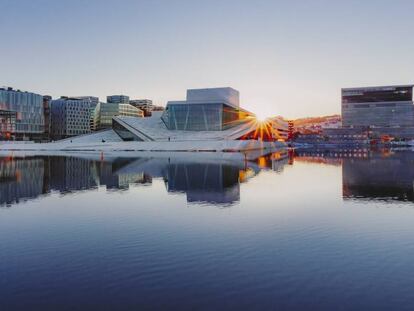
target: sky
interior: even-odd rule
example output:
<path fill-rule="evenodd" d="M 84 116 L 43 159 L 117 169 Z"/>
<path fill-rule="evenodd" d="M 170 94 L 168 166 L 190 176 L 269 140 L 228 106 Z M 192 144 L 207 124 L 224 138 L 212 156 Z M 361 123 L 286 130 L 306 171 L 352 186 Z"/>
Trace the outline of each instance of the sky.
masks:
<path fill-rule="evenodd" d="M 148 98 L 160 105 L 165 105 L 167 101 L 185 99 L 186 89 L 195 88 L 230 86 L 240 91 L 241 106 L 263 117 L 277 115 L 292 118 L 340 113 L 340 88 L 345 87 L 405 84 L 414 83 L 414 43 L 413 39 L 414 19 L 414 1 L 353 1 L 332 1 L 222 0 L 69 0 L 0 0 L 0 86 L 7 86 L 55 97 L 66 96 L 99 96 L 101 101 L 105 101 L 108 94 L 124 94 L 133 99 Z"/>

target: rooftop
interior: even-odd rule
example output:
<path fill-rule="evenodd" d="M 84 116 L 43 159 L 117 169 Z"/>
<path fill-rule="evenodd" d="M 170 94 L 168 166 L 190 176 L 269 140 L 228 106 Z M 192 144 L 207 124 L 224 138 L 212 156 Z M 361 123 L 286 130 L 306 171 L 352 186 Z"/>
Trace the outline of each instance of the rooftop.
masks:
<path fill-rule="evenodd" d="M 407 84 L 405 85 L 394 85 L 376 86 L 362 87 L 344 88 L 340 89 L 343 91 L 363 90 L 391 90 L 395 88 L 410 88 L 414 87 L 414 84 Z"/>

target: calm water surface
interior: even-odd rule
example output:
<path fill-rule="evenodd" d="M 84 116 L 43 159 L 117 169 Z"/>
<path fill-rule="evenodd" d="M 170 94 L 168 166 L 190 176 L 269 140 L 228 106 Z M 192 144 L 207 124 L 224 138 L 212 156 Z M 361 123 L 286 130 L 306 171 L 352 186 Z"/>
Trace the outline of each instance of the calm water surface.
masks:
<path fill-rule="evenodd" d="M 4 157 L 0 159 L 0 310 L 290 310 L 414 310 L 414 153 L 409 151 L 343 151 L 305 150 L 294 153 L 278 153 L 264 157 L 249 157 L 247 161 L 232 155 L 196 154 L 133 158 L 84 155 L 77 157 Z"/>

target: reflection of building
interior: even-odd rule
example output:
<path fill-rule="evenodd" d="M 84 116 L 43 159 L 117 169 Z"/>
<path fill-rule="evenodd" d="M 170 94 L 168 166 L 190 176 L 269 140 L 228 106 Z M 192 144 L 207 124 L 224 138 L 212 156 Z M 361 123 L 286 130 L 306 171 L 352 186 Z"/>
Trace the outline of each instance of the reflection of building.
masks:
<path fill-rule="evenodd" d="M 285 165 L 288 164 L 289 159 L 289 155 L 287 151 L 285 150 L 281 150 L 283 151 L 280 151 L 265 155 L 266 156 L 261 156 L 256 160 L 258 165 L 261 169 L 271 169 L 276 172 L 282 172 Z"/>
<path fill-rule="evenodd" d="M 63 97 L 57 100 L 52 100 L 51 105 L 51 134 L 54 139 L 64 138 L 84 134 L 90 133 L 90 112 L 91 98 L 75 98 Z"/>
<path fill-rule="evenodd" d="M 2 113 L 2 120 L 6 120 L 7 123 L 11 124 L 15 123 L 16 124 L 9 127 L 14 131 L 11 134 L 12 138 L 17 139 L 34 139 L 39 140 L 42 138 L 45 123 L 43 111 L 43 99 L 41 95 L 28 92 L 23 92 L 19 90 L 14 90 L 11 88 L 0 88 L 0 111 L 7 111 Z"/>
<path fill-rule="evenodd" d="M 187 195 L 187 202 L 231 203 L 238 201 L 240 197 L 239 178 L 239 168 L 235 166 L 217 164 L 185 163 L 169 164 L 166 176 L 168 191 L 173 192 L 185 192 Z"/>
<path fill-rule="evenodd" d="M 43 182 L 44 182 L 45 164 L 41 158 L 28 158 L 20 159 L 2 158 L 0 161 L 0 205 L 16 203 L 22 200 L 33 198 L 35 198 L 44 193 Z"/>
<path fill-rule="evenodd" d="M 240 199 L 240 183 L 246 182 L 260 171 L 255 161 L 251 162 L 248 156 L 244 159 L 239 153 L 232 153 L 221 158 L 214 155 L 202 156 L 170 158 L 166 157 L 156 158 L 122 158 L 107 160 L 96 158 L 92 159 L 54 156 L 48 157 L 18 158 L 0 158 L 0 205 L 18 202 L 22 199 L 34 198 L 41 195 L 55 191 L 63 193 L 92 189 L 102 186 L 109 190 L 124 190 L 129 189 L 130 185 L 151 185 L 154 177 L 164 180 L 168 192 L 186 192 L 188 202 L 203 202 L 217 204 L 232 204 Z M 271 167 L 278 172 L 286 162 L 282 154 L 274 154 L 264 157 L 269 164 L 263 168 Z"/>
<path fill-rule="evenodd" d="M 376 153 L 371 154 L 370 158 L 357 158 L 343 159 L 343 167 L 342 171 L 343 181 L 343 196 L 346 200 L 348 198 L 363 199 L 380 199 L 395 200 L 414 201 L 414 191 L 413 187 L 414 177 L 414 168 L 412 164 L 414 160 L 414 154 L 408 150 L 404 152 L 397 152 L 385 155 Z"/>
<path fill-rule="evenodd" d="M 50 190 L 57 190 L 63 192 L 88 189 L 97 187 L 96 181 L 93 179 L 94 174 L 92 166 L 92 161 L 85 159 L 69 157 L 49 157 L 50 172 L 52 173 L 50 177 Z"/>

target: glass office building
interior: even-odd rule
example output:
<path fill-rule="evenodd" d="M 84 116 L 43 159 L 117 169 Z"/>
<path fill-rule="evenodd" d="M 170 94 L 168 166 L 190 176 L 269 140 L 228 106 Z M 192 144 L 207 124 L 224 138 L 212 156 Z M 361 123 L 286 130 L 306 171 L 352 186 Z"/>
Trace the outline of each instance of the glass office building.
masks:
<path fill-rule="evenodd" d="M 144 117 L 143 111 L 129 104 L 105 103 L 99 103 L 94 111 L 94 115 L 96 115 L 96 124 L 95 129 L 103 129 L 112 127 L 113 117 L 120 116 Z"/>
<path fill-rule="evenodd" d="M 414 125 L 413 85 L 403 85 L 399 86 L 387 86 L 359 88 L 350 88 L 342 89 L 342 123 L 344 127 L 413 127 Z"/>
<path fill-rule="evenodd" d="M 109 95 L 111 96 L 107 96 L 107 101 L 108 103 L 125 104 L 129 104 L 129 96 L 123 95 Z"/>
<path fill-rule="evenodd" d="M 63 97 L 59 99 L 51 101 L 51 135 L 54 139 L 58 139 L 80 135 L 90 133 L 90 116 L 91 108 L 90 110 L 91 101 L 90 99 L 82 98 L 73 98 Z"/>
<path fill-rule="evenodd" d="M 0 111 L 9 111 L 15 113 L 15 126 L 12 133 L 16 138 L 25 137 L 39 137 L 43 134 L 45 123 L 43 107 L 43 97 L 38 94 L 27 92 L 23 92 L 19 90 L 14 90 L 11 88 L 0 88 Z"/>

